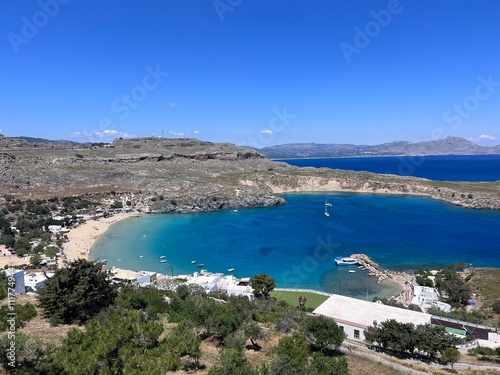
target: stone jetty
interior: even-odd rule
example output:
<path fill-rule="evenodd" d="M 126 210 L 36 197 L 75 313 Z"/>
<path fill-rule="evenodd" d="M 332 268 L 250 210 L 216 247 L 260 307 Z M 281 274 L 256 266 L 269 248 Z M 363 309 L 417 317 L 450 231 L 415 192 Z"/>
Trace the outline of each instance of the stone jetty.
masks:
<path fill-rule="evenodd" d="M 376 262 L 368 256 L 364 254 L 353 254 L 349 257 L 356 259 L 359 265 L 365 267 L 368 271 L 368 276 L 376 277 L 379 282 L 388 279 L 394 280 L 396 276 L 403 275 L 407 275 L 403 272 L 397 272 L 388 270 L 383 268 Z"/>

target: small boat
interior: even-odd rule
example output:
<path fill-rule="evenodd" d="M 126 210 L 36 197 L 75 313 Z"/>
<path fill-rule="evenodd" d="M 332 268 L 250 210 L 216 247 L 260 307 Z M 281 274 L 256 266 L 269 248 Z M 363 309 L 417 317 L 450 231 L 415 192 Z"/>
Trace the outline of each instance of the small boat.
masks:
<path fill-rule="evenodd" d="M 118 262 L 121 262 L 121 259 L 117 259 Z"/>
<path fill-rule="evenodd" d="M 161 256 L 158 258 L 163 259 L 167 258 L 165 257 L 167 256 Z"/>
<path fill-rule="evenodd" d="M 201 263 L 196 266 L 201 268 L 204 267 L 204 264 Z"/>
<path fill-rule="evenodd" d="M 356 259 L 348 257 L 343 257 L 339 256 L 335 258 L 335 264 L 338 266 L 357 265 L 358 263 Z"/>
<path fill-rule="evenodd" d="M 190 264 L 195 264 L 197 262 L 194 260 L 190 262 L 192 263 Z"/>
<path fill-rule="evenodd" d="M 167 260 L 164 259 L 160 260 L 160 263 L 166 263 L 166 261 Z"/>
<path fill-rule="evenodd" d="M 332 206 L 332 204 L 327 202 L 327 200 L 325 200 L 325 208 L 324 215 L 327 217 L 331 216 L 330 215 L 327 209 L 327 207 Z"/>
<path fill-rule="evenodd" d="M 235 269 L 234 268 L 230 268 L 226 271 L 230 272 L 234 272 Z"/>
<path fill-rule="evenodd" d="M 355 273 L 357 271 L 354 270 L 350 270 L 347 272 L 351 273 Z"/>
<path fill-rule="evenodd" d="M 143 258 L 144 258 L 144 255 L 141 255 L 138 257 Z"/>
<path fill-rule="evenodd" d="M 233 209 L 232 212 L 238 212 L 238 210 L 237 209 Z"/>

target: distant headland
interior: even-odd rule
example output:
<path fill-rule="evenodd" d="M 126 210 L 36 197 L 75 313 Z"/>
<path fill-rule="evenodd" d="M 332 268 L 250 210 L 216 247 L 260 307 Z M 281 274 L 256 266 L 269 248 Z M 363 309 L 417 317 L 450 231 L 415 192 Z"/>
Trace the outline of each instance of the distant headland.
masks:
<path fill-rule="evenodd" d="M 40 139 L 12 138 L 0 136 L 0 167 L 3 177 L 0 184 L 4 197 L 0 197 L 0 204 L 5 203 L 5 194 L 18 199 L 42 198 L 73 196 L 91 196 L 117 202 L 124 207 L 139 208 L 144 212 L 174 213 L 211 211 L 244 207 L 271 206 L 285 203 L 277 194 L 292 192 L 355 192 L 428 196 L 465 207 L 474 208 L 500 209 L 500 191 L 498 183 L 451 182 L 433 181 L 420 178 L 321 168 L 301 168 L 270 160 L 266 156 L 254 149 L 239 147 L 229 143 L 212 143 L 189 138 L 170 138 L 156 137 L 125 139 L 117 139 L 111 143 L 78 144 L 62 141 L 45 141 Z M 441 140 L 443 145 L 456 143 L 454 137 Z"/>
<path fill-rule="evenodd" d="M 374 145 L 335 144 L 333 143 L 322 144 L 314 143 L 299 143 L 278 145 L 256 149 L 260 152 L 270 158 L 276 159 L 283 158 L 296 158 L 345 157 L 390 156 L 405 156 L 450 155 L 469 155 L 492 154 L 500 154 L 500 145 L 492 147 L 480 146 L 470 141 L 463 138 L 450 136 L 442 139 L 417 142 L 398 141 Z"/>

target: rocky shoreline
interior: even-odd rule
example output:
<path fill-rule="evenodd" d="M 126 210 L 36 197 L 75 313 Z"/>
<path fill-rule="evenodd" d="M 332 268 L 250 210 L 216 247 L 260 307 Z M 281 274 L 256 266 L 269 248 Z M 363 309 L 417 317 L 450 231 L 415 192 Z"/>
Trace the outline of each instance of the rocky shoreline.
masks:
<path fill-rule="evenodd" d="M 140 207 L 143 212 L 168 213 L 184 213 L 279 205 L 286 201 L 278 194 L 296 192 L 346 192 L 426 196 L 468 208 L 500 210 L 500 183 L 442 182 L 418 178 L 319 168 L 299 168 L 280 162 L 271 161 L 257 151 L 225 143 L 204 142 L 194 139 L 173 139 L 151 137 L 131 139 L 117 139 L 112 144 L 89 146 L 74 146 L 63 145 L 51 146 L 4 138 L 0 145 L 0 188 L 3 193 L 0 204 L 6 203 L 6 194 L 16 199 L 26 199 L 93 195 L 111 200 L 121 200 L 124 206 L 132 208 Z"/>
<path fill-rule="evenodd" d="M 378 282 L 385 280 L 394 280 L 397 278 L 411 279 L 411 275 L 405 272 L 397 272 L 382 268 L 378 263 L 368 256 L 364 254 L 352 254 L 350 257 L 357 260 L 358 264 L 368 270 L 367 275 L 373 277 L 377 278 Z"/>

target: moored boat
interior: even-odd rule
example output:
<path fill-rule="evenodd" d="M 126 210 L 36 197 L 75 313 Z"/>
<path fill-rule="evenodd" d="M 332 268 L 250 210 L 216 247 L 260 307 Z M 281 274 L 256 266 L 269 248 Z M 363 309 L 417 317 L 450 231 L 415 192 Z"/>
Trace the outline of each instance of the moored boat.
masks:
<path fill-rule="evenodd" d="M 335 258 L 335 264 L 338 266 L 357 265 L 358 264 L 357 260 L 353 258 L 339 256 Z"/>

